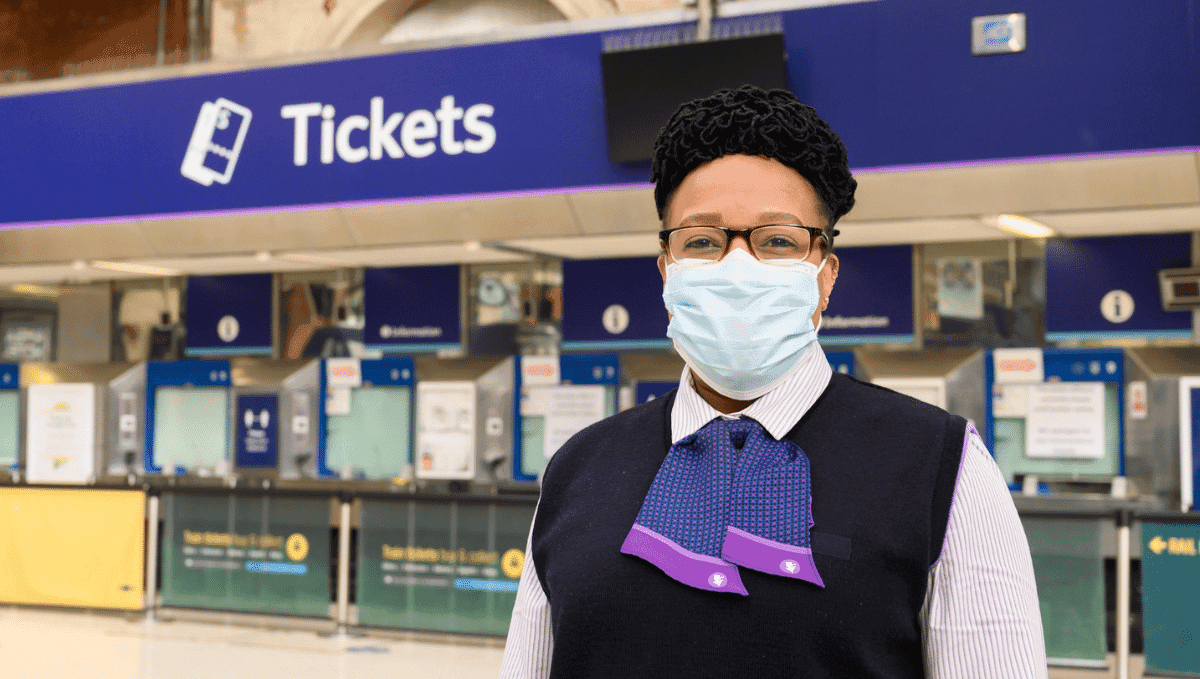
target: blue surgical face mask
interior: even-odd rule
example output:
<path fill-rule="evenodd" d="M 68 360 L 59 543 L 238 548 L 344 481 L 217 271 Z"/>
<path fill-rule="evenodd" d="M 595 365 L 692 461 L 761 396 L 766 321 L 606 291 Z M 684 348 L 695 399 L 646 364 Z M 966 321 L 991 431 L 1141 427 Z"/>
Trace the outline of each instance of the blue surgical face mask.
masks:
<path fill-rule="evenodd" d="M 743 249 L 735 249 L 719 261 L 685 260 L 668 264 L 663 299 L 671 319 L 666 333 L 695 375 L 721 395 L 738 400 L 752 400 L 770 391 L 799 368 L 802 351 L 817 335 L 811 319 L 821 300 L 816 278 L 826 261 L 819 266 L 800 260 L 776 264 L 764 264 Z"/>

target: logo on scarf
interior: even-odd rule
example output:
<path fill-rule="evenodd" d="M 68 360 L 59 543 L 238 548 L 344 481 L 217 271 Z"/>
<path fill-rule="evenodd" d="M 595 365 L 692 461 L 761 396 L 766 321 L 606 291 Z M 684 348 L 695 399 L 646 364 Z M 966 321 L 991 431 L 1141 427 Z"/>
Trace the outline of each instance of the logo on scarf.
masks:
<path fill-rule="evenodd" d="M 780 565 L 781 569 L 789 573 L 795 573 L 800 565 L 795 561 L 790 559 L 783 561 Z"/>
<path fill-rule="evenodd" d="M 727 579 L 725 575 L 719 572 L 714 572 L 710 577 L 708 581 L 710 585 L 720 588 L 725 586 Z"/>

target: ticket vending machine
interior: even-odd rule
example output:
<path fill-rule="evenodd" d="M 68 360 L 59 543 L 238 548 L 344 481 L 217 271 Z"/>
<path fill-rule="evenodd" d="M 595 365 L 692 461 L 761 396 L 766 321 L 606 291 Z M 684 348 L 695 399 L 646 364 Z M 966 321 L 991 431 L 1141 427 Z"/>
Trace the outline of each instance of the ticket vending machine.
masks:
<path fill-rule="evenodd" d="M 238 476 L 254 479 L 267 479 L 313 477 L 317 475 L 317 447 L 311 424 L 317 417 L 316 406 L 320 392 L 320 362 L 238 358 L 231 361 L 232 394 L 230 418 L 233 469 Z"/>
<path fill-rule="evenodd" d="M 997 463 L 1012 488 L 1031 494 L 1050 492 L 1100 493 L 1125 498 L 1129 493 L 1125 480 L 1123 397 L 1124 393 L 1125 357 L 1123 349 L 1032 349 L 991 349 L 987 367 L 988 420 L 987 441 Z"/>
<path fill-rule="evenodd" d="M 230 475 L 232 468 L 230 457 L 231 369 L 229 360 L 186 360 L 165 362 L 149 362 L 146 366 L 146 380 L 144 466 L 146 474 L 185 475 L 205 477 Z"/>
<path fill-rule="evenodd" d="M 493 484 L 512 480 L 511 464 L 514 454 L 516 412 L 517 358 L 509 357 L 499 361 L 485 358 L 450 359 L 422 358 L 416 360 L 416 371 L 422 376 L 416 387 L 415 478 L 422 481 Z"/>
<path fill-rule="evenodd" d="M 1196 495 L 1200 487 L 1197 481 L 1198 464 L 1200 415 L 1200 347 L 1149 347 L 1125 350 L 1125 389 L 1124 410 L 1125 438 L 1125 475 L 1129 495 L 1161 501 L 1163 507 L 1178 507 L 1183 511 L 1195 510 L 1200 504 Z"/>
<path fill-rule="evenodd" d="M 895 351 L 883 349 L 861 349 L 854 353 L 856 360 L 850 369 L 857 377 L 911 396 L 965 418 L 982 431 L 985 420 L 985 395 L 984 391 L 985 353 L 977 349 L 952 349 Z"/>
<path fill-rule="evenodd" d="M 0 364 L 0 473 L 16 471 L 19 467 L 21 443 L 21 418 L 19 368 L 18 364 Z"/>
<path fill-rule="evenodd" d="M 415 365 L 411 356 L 375 359 L 340 358 L 323 360 L 322 382 L 325 395 L 318 435 L 320 446 L 318 461 L 322 476 L 369 481 L 413 478 L 413 434 Z"/>
<path fill-rule="evenodd" d="M 520 448 L 514 456 L 513 479 L 519 481 L 536 481 L 552 455 L 575 433 L 616 412 L 621 374 L 619 358 L 616 354 L 584 354 L 576 355 L 520 356 Z"/>

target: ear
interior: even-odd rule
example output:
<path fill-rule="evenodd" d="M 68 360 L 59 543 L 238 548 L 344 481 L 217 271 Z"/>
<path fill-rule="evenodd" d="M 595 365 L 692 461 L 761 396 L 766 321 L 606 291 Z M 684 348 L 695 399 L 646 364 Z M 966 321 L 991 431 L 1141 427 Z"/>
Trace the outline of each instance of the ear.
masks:
<path fill-rule="evenodd" d="M 657 266 L 661 277 L 665 285 L 666 275 L 666 270 L 665 253 L 660 253 L 657 259 Z"/>

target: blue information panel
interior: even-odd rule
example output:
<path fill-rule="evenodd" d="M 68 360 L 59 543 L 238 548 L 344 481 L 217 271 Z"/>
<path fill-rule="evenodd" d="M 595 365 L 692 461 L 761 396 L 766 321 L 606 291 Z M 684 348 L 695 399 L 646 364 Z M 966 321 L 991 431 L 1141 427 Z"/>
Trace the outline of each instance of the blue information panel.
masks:
<path fill-rule="evenodd" d="M 278 395 L 240 395 L 237 400 L 236 416 L 237 420 L 236 457 L 236 465 L 240 468 L 252 468 L 267 469 L 276 468 L 278 464 L 279 427 L 278 418 Z"/>
<path fill-rule="evenodd" d="M 663 281 L 656 264 L 656 257 L 615 259 L 567 261 L 563 263 L 563 349 L 568 350 L 587 350 L 661 348 L 671 346 L 666 334 L 669 318 L 662 299 Z"/>
<path fill-rule="evenodd" d="M 364 276 L 365 314 L 364 344 L 370 349 L 388 352 L 429 352 L 460 347 L 462 340 L 460 270 L 458 265 L 365 269 Z"/>
<path fill-rule="evenodd" d="M 191 356 L 269 355 L 272 351 L 272 274 L 246 274 L 238 275 L 188 277 L 187 285 L 187 322 L 186 355 Z"/>
<path fill-rule="evenodd" d="M 828 308 L 823 313 L 819 336 L 822 345 L 884 343 L 909 343 L 913 341 L 914 331 L 913 317 L 912 248 L 908 245 L 836 249 L 840 265 L 837 280 L 832 291 Z"/>
<path fill-rule="evenodd" d="M 677 381 L 639 381 L 636 386 L 636 403 L 640 405 L 665 395 L 674 389 L 678 388 L 679 384 Z"/>
<path fill-rule="evenodd" d="M 1151 234 L 1145 235 L 1049 240 L 1046 247 L 1046 339 L 1050 341 L 1142 338 L 1146 339 L 1189 338 L 1192 334 L 1192 314 L 1188 312 L 1167 312 L 1162 309 L 1158 275 L 1160 269 L 1189 267 L 1191 262 L 1191 234 Z"/>
<path fill-rule="evenodd" d="M 851 375 L 855 375 L 855 356 L 853 351 L 825 351 L 826 357 L 834 371 L 844 374 Z"/>
<path fill-rule="evenodd" d="M 0 364 L 0 389 L 15 389 L 19 388 L 19 364 Z"/>
<path fill-rule="evenodd" d="M 563 384 L 586 385 L 618 385 L 620 380 L 619 358 L 617 354 L 595 354 L 593 355 L 561 355 L 559 360 L 560 368 L 560 380 Z"/>

